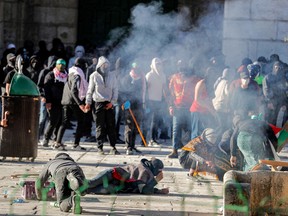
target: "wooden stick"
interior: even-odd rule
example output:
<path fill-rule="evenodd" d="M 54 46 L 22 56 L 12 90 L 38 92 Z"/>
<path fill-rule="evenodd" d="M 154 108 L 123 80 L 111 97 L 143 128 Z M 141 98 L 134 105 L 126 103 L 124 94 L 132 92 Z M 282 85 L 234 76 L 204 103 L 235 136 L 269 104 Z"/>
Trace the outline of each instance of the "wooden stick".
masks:
<path fill-rule="evenodd" d="M 129 111 L 137 128 L 138 131 L 143 142 L 145 147 L 147 147 L 147 144 L 145 139 L 141 131 L 137 121 L 130 107 L 129 110 Z"/>

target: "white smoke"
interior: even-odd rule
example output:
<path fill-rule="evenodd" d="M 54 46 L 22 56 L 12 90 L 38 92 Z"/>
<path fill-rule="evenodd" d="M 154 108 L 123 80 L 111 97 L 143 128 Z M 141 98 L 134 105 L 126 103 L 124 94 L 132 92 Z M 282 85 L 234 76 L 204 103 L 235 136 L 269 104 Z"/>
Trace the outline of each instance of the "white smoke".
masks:
<path fill-rule="evenodd" d="M 187 7 L 180 8 L 178 12 L 172 12 L 163 14 L 162 2 L 153 2 L 149 4 L 139 4 L 133 8 L 132 7 L 130 21 L 131 27 L 126 35 L 127 29 L 120 28 L 113 30 L 110 34 L 110 41 L 107 42 L 108 46 L 117 43 L 117 47 L 113 47 L 112 52 L 109 58 L 114 59 L 121 57 L 124 62 L 130 62 L 135 61 L 144 66 L 146 70 L 148 70 L 152 59 L 158 57 L 171 64 L 175 64 L 180 59 L 188 61 L 204 53 L 209 53 L 210 56 L 216 49 L 221 49 L 221 43 L 218 42 L 222 40 L 222 24 L 220 19 L 221 25 L 215 24 L 223 15 L 223 11 L 219 11 L 220 5 L 214 4 L 209 7 L 208 12 L 205 16 L 199 19 L 195 26 L 192 25 L 190 11 Z M 125 37 L 118 43 L 118 39 Z"/>

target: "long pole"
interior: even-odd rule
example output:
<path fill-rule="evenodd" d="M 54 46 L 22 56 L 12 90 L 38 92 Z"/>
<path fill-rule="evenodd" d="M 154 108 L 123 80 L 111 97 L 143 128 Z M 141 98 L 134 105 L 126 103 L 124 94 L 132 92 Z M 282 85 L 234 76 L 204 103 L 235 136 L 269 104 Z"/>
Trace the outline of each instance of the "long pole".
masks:
<path fill-rule="evenodd" d="M 143 142 L 145 147 L 147 147 L 147 144 L 145 139 L 141 131 L 137 121 L 130 107 L 129 110 L 129 111 L 137 128 L 138 131 Z"/>

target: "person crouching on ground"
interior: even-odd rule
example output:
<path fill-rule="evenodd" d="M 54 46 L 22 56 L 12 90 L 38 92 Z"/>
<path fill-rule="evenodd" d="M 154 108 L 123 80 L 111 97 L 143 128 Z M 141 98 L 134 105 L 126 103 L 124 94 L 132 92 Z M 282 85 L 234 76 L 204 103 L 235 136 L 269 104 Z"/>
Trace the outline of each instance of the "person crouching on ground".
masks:
<path fill-rule="evenodd" d="M 96 194 L 105 194 L 128 193 L 153 194 L 155 193 L 160 194 L 169 194 L 169 188 L 158 189 L 154 187 L 163 179 L 163 171 L 164 165 L 162 161 L 158 159 L 154 158 L 150 160 L 143 158 L 138 165 L 127 165 L 122 167 L 118 166 L 111 169 L 108 169 L 101 172 L 94 178 L 88 181 L 89 189 L 88 187 L 87 193 Z"/>
<path fill-rule="evenodd" d="M 56 189 L 57 203 L 59 204 L 60 210 L 64 212 L 68 212 L 72 207 L 72 212 L 78 214 L 82 213 L 82 209 L 80 205 L 80 195 L 85 195 L 85 191 L 87 188 L 87 181 L 85 180 L 85 176 L 82 170 L 78 164 L 66 153 L 60 153 L 55 156 L 56 157 L 47 163 L 37 179 L 35 186 L 36 195 L 38 200 L 43 200 L 44 197 L 46 197 L 44 193 L 44 183 L 51 177 Z"/>

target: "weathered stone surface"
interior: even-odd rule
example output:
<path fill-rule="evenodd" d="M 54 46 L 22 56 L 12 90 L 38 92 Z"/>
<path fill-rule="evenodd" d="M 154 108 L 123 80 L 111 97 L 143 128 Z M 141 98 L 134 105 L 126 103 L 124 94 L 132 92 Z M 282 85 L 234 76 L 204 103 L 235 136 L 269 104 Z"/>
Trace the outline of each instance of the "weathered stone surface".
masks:
<path fill-rule="evenodd" d="M 76 39 L 77 31 L 74 27 L 59 26 L 57 29 L 57 37 L 59 38 L 66 43 L 71 45 L 75 44 L 77 37 Z"/>
<path fill-rule="evenodd" d="M 54 25 L 60 25 L 58 24 L 67 25 L 76 24 L 77 22 L 77 11 L 76 9 L 64 8 L 58 9 L 60 8 L 52 7 L 36 7 L 35 9 L 35 13 L 34 20 L 36 23 Z"/>
<path fill-rule="evenodd" d="M 224 15 L 226 19 L 250 19 L 250 0 L 243 1 L 241 0 L 236 0 L 232 1 L 225 1 Z"/>
<path fill-rule="evenodd" d="M 251 3 L 251 18 L 257 20 L 288 20 L 287 7 L 288 9 L 288 1 L 286 0 L 252 0 Z"/>
<path fill-rule="evenodd" d="M 224 54 L 228 54 L 226 56 L 226 64 L 231 66 L 235 68 L 239 66 L 241 62 L 240 61 L 245 57 L 247 57 L 248 49 L 249 51 L 248 45 L 248 41 L 244 40 L 230 39 L 226 39 L 223 41 L 223 45 L 222 49 Z"/>
<path fill-rule="evenodd" d="M 49 6 L 53 5 L 53 7 L 57 7 L 70 8 L 77 8 L 78 6 L 78 0 L 60 0 L 62 1 L 56 0 L 44 0 L 46 1 L 40 0 L 34 0 L 34 4 L 36 5 L 40 5 L 46 7 L 51 7 Z"/>
<path fill-rule="evenodd" d="M 288 30 L 287 29 L 288 16 L 287 12 L 288 0 L 232 0 L 228 1 L 225 1 L 225 8 L 223 34 L 223 41 L 222 50 L 227 58 L 226 64 L 232 67 L 238 67 L 241 60 L 236 57 L 243 56 L 253 58 L 253 60 L 260 56 L 264 56 L 268 58 L 271 54 L 271 52 L 276 53 L 280 55 L 284 55 L 285 60 L 288 52 L 284 50 L 286 46 L 282 41 L 287 40 Z M 231 43 L 232 41 L 236 43 L 233 46 Z M 233 49 L 228 49 L 232 45 Z M 242 41 L 246 39 L 247 43 Z M 266 48 L 262 46 L 266 44 Z"/>
<path fill-rule="evenodd" d="M 224 34 L 226 38 L 245 39 L 256 40 L 254 39 L 261 40 L 275 40 L 277 37 L 277 26 L 275 21 L 266 21 L 244 20 L 225 20 L 224 25 Z"/>

